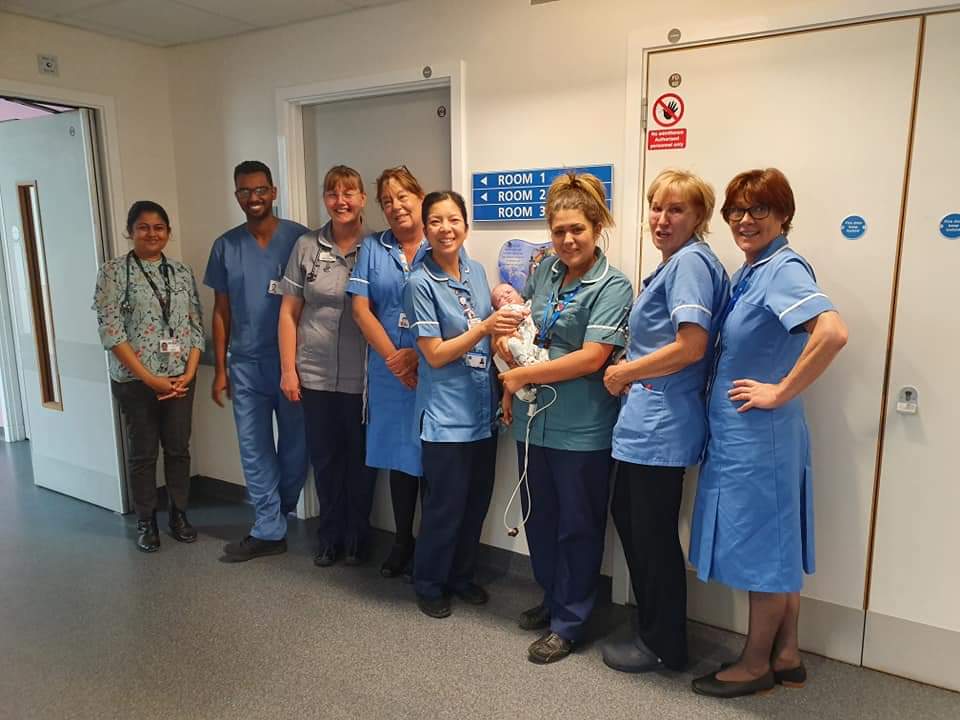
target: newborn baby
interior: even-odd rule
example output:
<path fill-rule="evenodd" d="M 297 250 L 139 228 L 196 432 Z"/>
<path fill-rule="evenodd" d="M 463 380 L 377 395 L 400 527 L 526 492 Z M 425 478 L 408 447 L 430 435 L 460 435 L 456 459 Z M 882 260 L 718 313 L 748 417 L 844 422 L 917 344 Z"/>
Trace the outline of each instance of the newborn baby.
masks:
<path fill-rule="evenodd" d="M 524 302 L 519 293 L 508 282 L 495 286 L 491 293 L 491 299 L 494 309 L 505 307 L 520 313 L 525 316 L 512 336 L 507 339 L 507 346 L 516 363 L 521 366 L 527 366 L 546 361 L 549 357 L 548 350 L 539 346 L 535 342 L 537 335 L 537 329 L 531 316 L 530 301 Z M 515 394 L 523 402 L 531 402 L 535 399 L 536 391 L 532 386 L 526 386 Z M 510 368 L 502 358 L 495 355 L 494 360 L 502 373 Z"/>

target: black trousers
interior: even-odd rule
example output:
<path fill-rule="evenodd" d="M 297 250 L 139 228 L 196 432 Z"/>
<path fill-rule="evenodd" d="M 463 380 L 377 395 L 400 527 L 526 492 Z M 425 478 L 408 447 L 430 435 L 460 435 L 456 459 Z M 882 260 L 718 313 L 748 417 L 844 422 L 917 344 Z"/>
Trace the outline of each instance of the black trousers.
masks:
<path fill-rule="evenodd" d="M 185 397 L 160 401 L 153 390 L 140 381 L 119 383 L 111 381 L 112 392 L 119 404 L 126 438 L 126 455 L 128 478 L 132 493 L 134 508 L 139 519 L 150 519 L 157 505 L 156 470 L 159 444 L 163 446 L 165 483 L 169 499 L 182 511 L 187 508 L 190 484 L 190 457 L 189 444 L 192 426 L 192 408 L 195 382 L 191 384 Z"/>
<path fill-rule="evenodd" d="M 416 505 L 420 489 L 420 478 L 397 470 L 389 470 L 389 478 L 393 511 L 396 528 L 395 543 L 402 546 L 409 546 L 414 542 L 413 527 L 415 517 Z"/>
<path fill-rule="evenodd" d="M 681 670 L 687 665 L 686 568 L 679 538 L 678 519 L 682 497 L 684 467 L 660 467 L 640 465 L 619 461 L 612 504 L 612 516 L 624 548 L 638 611 L 638 634 L 648 648 L 657 654 L 669 669 Z"/>
<path fill-rule="evenodd" d="M 367 537 L 377 471 L 365 465 L 365 429 L 362 423 L 362 395 L 341 392 L 319 391 L 302 388 L 301 392 L 307 433 L 307 440 L 319 506 L 318 538 L 321 546 L 355 547 L 363 544 Z"/>

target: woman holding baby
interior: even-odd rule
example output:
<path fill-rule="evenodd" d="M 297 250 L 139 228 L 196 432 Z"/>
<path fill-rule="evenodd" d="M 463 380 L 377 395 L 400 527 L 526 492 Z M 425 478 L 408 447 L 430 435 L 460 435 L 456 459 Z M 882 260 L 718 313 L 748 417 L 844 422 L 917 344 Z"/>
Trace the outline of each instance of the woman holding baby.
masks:
<path fill-rule="evenodd" d="M 513 425 L 521 473 L 526 472 L 530 500 L 521 492 L 527 538 L 535 578 L 544 590 L 543 603 L 521 614 L 520 627 L 531 630 L 548 629 L 528 650 L 529 661 L 543 664 L 559 660 L 571 653 L 595 604 L 602 560 L 611 466 L 611 431 L 617 417 L 620 402 L 603 388 L 603 370 L 615 349 L 625 346 L 625 319 L 633 297 L 629 280 L 611 265 L 599 246 L 605 229 L 613 226 L 602 183 L 592 175 L 568 173 L 555 179 L 546 199 L 546 214 L 556 255 L 543 261 L 528 281 L 522 297 L 531 302 L 531 315 L 537 327 L 537 344 L 548 352 L 548 361 L 514 368 L 500 375 L 504 386 L 504 416 Z M 514 396 L 527 385 L 537 386 L 535 406 Z M 511 361 L 506 338 L 497 339 L 497 353 Z"/>

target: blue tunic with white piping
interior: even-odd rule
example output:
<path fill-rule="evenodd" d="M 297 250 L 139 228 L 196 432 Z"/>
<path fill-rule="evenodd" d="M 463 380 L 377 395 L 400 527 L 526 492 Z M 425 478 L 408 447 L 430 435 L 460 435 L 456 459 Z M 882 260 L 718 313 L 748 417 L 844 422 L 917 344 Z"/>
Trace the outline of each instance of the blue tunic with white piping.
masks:
<path fill-rule="evenodd" d="M 707 408 L 709 435 L 696 496 L 690 545 L 690 560 L 702 581 L 713 579 L 736 588 L 761 592 L 795 592 L 801 590 L 803 573 L 814 573 L 813 482 L 809 436 L 800 396 L 773 410 L 753 409 L 741 414 L 727 395 L 736 379 L 752 379 L 762 383 L 778 383 L 792 370 L 807 341 L 804 324 L 834 306 L 817 285 L 811 266 L 780 237 L 774 240 L 752 265 L 745 265 L 734 275 L 732 296 L 720 330 L 715 371 L 708 391 Z"/>
<path fill-rule="evenodd" d="M 367 359 L 367 423 L 366 464 L 370 467 L 396 470 L 415 476 L 422 475 L 420 444 L 416 438 L 411 439 L 410 429 L 415 423 L 415 391 L 408 388 L 387 368 L 385 359 L 369 345 Z M 378 235 L 365 238 L 346 290 L 351 295 L 368 298 L 371 309 L 396 349 L 414 348 L 414 338 L 407 315 L 403 311 L 403 290 L 410 272 L 422 262 L 428 246 L 423 240 L 411 266 L 407 262 L 402 249 L 393 233 L 388 229 Z"/>

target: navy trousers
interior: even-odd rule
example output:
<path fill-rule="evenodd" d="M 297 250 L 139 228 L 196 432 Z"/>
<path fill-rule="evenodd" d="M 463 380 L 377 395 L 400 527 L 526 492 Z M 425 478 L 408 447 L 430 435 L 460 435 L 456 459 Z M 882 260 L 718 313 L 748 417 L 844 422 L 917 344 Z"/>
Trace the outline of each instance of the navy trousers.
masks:
<path fill-rule="evenodd" d="M 361 546 L 367 537 L 376 476 L 376 470 L 365 465 L 365 429 L 362 423 L 362 395 L 338 392 L 318 391 L 301 388 L 309 449 L 319 506 L 318 538 L 321 547 L 330 546 L 351 548 Z"/>
<path fill-rule="evenodd" d="M 609 449 L 590 451 L 561 450 L 530 445 L 527 473 L 532 506 L 528 506 L 526 493 L 520 493 L 525 513 L 530 512 L 525 528 L 534 576 L 544 591 L 544 603 L 551 615 L 551 631 L 572 642 L 578 641 L 596 602 L 603 554 L 612 460 Z M 523 469 L 524 444 L 518 442 L 519 468 Z"/>
<path fill-rule="evenodd" d="M 423 476 L 422 480 L 421 525 L 415 550 L 414 584 L 417 595 L 432 598 L 439 597 L 447 592 L 465 588 L 473 581 L 482 526 L 491 500 L 494 482 L 497 440 L 495 435 L 488 439 L 462 443 L 422 441 Z"/>

